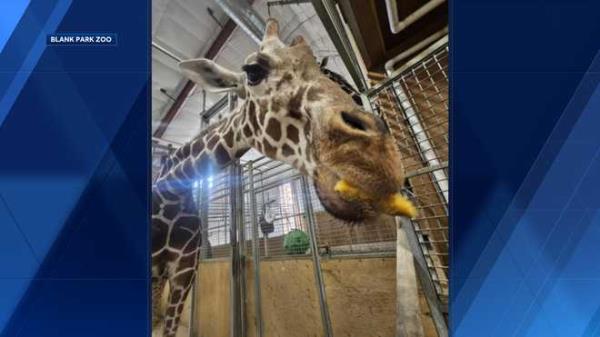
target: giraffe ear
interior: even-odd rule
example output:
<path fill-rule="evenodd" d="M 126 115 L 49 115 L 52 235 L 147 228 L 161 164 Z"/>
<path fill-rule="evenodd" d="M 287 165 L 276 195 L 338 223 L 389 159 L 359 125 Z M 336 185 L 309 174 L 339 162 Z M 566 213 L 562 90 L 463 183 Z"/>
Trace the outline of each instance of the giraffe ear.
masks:
<path fill-rule="evenodd" d="M 179 68 L 186 77 L 202 86 L 206 91 L 213 92 L 236 91 L 242 87 L 243 79 L 243 74 L 234 72 L 225 68 L 210 60 L 202 58 L 198 59 L 195 59 L 183 61 L 179 63 Z"/>

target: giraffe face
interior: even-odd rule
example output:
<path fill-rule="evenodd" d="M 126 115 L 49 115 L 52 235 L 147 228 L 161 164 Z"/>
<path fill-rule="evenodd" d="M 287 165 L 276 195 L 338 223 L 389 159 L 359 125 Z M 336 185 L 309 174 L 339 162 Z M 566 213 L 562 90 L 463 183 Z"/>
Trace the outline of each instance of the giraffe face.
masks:
<path fill-rule="evenodd" d="M 240 74 L 224 71 L 213 64 L 195 62 L 196 72 L 203 72 L 201 83 L 210 86 L 237 91 L 245 100 L 246 124 L 240 126 L 253 147 L 271 158 L 289 163 L 304 174 L 312 177 L 321 202 L 330 213 L 338 218 L 350 221 L 362 221 L 388 211 L 382 206 L 381 199 L 394 194 L 400 190 L 404 179 L 399 154 L 394 140 L 384 122 L 374 115 L 363 111 L 349 95 L 338 84 L 323 74 L 308 44 L 301 38 L 294 39 L 290 46 L 284 45 L 277 36 L 277 22 L 270 20 L 263 40 L 258 51 L 247 58 Z M 341 180 L 352 185 L 354 193 L 344 193 L 338 189 Z"/>
<path fill-rule="evenodd" d="M 280 149 L 269 155 L 275 159 L 288 162 L 313 178 L 318 196 L 325 207 L 333 216 L 350 221 L 360 221 L 372 218 L 383 212 L 380 200 L 396 193 L 401 189 L 404 180 L 400 158 L 395 142 L 384 122 L 379 118 L 362 110 L 351 97 L 335 82 L 323 74 L 310 48 L 302 38 L 297 38 L 287 47 L 277 37 L 277 23 L 271 21 L 258 53 L 249 56 L 243 69 L 247 75 L 247 88 L 249 95 L 268 102 L 266 120 L 261 122 L 266 126 L 263 147 Z M 340 181 L 349 182 L 358 194 L 351 196 L 340 194 L 336 187 Z M 278 128 L 269 128 L 272 124 L 271 119 L 277 120 Z M 278 140 L 280 132 L 284 140 Z"/>

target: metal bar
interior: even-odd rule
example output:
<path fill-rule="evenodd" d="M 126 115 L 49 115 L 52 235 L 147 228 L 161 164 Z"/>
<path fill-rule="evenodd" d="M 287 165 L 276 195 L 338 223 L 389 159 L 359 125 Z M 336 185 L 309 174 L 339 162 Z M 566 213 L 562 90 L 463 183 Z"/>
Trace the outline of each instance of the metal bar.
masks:
<path fill-rule="evenodd" d="M 208 236 L 208 232 L 203 230 L 208 227 L 208 203 L 207 201 L 209 193 L 208 188 L 210 188 L 206 179 L 202 179 L 199 187 L 200 189 L 199 205 L 200 217 L 200 227 L 201 241 L 199 258 L 204 260 L 210 257 Z M 199 284 L 199 268 L 196 269 L 196 279 L 193 285 L 192 292 L 192 305 L 191 310 L 189 336 L 192 337 L 198 337 L 199 333 L 198 328 L 195 322 L 200 304 L 199 298 L 197 295 Z"/>
<path fill-rule="evenodd" d="M 201 247 L 203 247 L 201 258 L 205 259 L 210 257 L 211 254 L 210 249 L 210 243 L 208 239 L 208 221 L 209 203 L 210 187 L 206 177 L 201 180 L 200 208 L 201 228 L 203 229 L 201 241 Z"/>
<path fill-rule="evenodd" d="M 158 50 L 175 61 L 180 62 L 182 61 L 182 58 L 178 56 L 173 52 L 171 51 L 166 47 L 162 45 L 155 41 L 152 41 L 152 47 Z"/>
<path fill-rule="evenodd" d="M 231 300 L 231 312 L 230 325 L 231 337 L 243 337 L 244 328 L 243 317 L 243 306 L 241 289 L 242 273 L 242 265 L 240 259 L 240 246 L 238 238 L 240 228 L 244 224 L 239 220 L 243 219 L 243 213 L 240 214 L 241 206 L 238 191 L 240 187 L 239 180 L 240 182 L 241 167 L 233 164 L 230 168 L 230 174 L 229 178 L 230 182 L 230 235 L 231 257 L 231 280 L 230 284 Z"/>
<path fill-rule="evenodd" d="M 189 322 L 188 337 L 197 337 L 198 335 L 197 326 L 196 328 L 195 319 L 199 306 L 197 298 L 199 274 L 199 264 L 196 270 L 196 275 L 192 286 L 191 297 L 192 295 L 191 304 L 191 310 Z"/>
<path fill-rule="evenodd" d="M 418 169 L 410 172 L 406 174 L 405 178 L 412 178 L 421 175 L 448 168 L 448 161 L 446 161 L 434 166 L 430 166 Z"/>
<path fill-rule="evenodd" d="M 394 72 L 394 66 L 401 61 L 409 57 L 420 50 L 424 48 L 448 34 L 448 25 L 441 30 L 434 33 L 427 38 L 399 54 L 392 59 L 386 62 L 384 66 L 386 74 L 390 77 Z"/>
<path fill-rule="evenodd" d="M 282 6 L 294 4 L 298 4 L 307 3 L 311 2 L 311 0 L 270 0 L 272 1 L 268 1 L 267 4 L 269 6 Z"/>
<path fill-rule="evenodd" d="M 402 228 L 398 231 L 402 230 L 406 238 L 414 259 L 414 265 L 424 293 L 439 337 L 448 337 L 448 328 L 443 315 L 443 307 L 435 289 L 435 286 L 428 270 L 426 260 L 420 245 L 417 234 L 411 221 L 405 218 L 397 218 Z"/>
<path fill-rule="evenodd" d="M 214 0 L 228 16 L 238 25 L 254 40 L 258 43 L 261 43 L 266 26 L 265 22 L 258 12 L 256 12 L 246 0 Z"/>
<path fill-rule="evenodd" d="M 252 230 L 252 250 L 254 270 L 254 286 L 255 308 L 255 316 L 256 336 L 261 337 L 263 336 L 262 316 L 261 290 L 260 273 L 260 255 L 259 238 L 256 208 L 257 210 L 256 197 L 254 190 L 254 171 L 251 162 L 248 167 L 249 181 L 250 214 Z"/>
<path fill-rule="evenodd" d="M 245 337 L 247 333 L 247 319 L 246 315 L 247 293 L 246 281 L 247 277 L 246 273 L 247 269 L 246 256 L 246 240 L 244 216 L 244 195 L 242 183 L 243 172 L 238 160 L 236 167 L 239 175 L 236 178 L 237 187 L 236 188 L 238 203 L 237 215 L 238 227 L 237 225 L 239 243 L 241 243 L 241 247 L 238 251 L 239 255 L 240 282 L 239 287 L 240 287 L 241 317 L 241 336 Z"/>
<path fill-rule="evenodd" d="M 404 71 L 409 68 L 422 61 L 427 56 L 439 49 L 447 48 L 448 40 L 448 34 L 418 54 L 399 68 L 394 71 L 394 75 L 380 82 L 369 89 L 366 94 L 370 97 L 372 97 L 376 95 L 387 87 L 392 83 L 402 77 Z"/>
<path fill-rule="evenodd" d="M 335 3 L 331 0 L 312 0 L 313 5 L 327 32 L 337 50 L 349 73 L 353 79 L 357 87 L 359 92 L 365 92 L 368 88 L 368 84 L 365 78 L 343 25 L 342 20 L 336 8 Z"/>
<path fill-rule="evenodd" d="M 306 177 L 302 176 L 301 179 L 301 187 L 305 206 L 307 215 L 311 252 L 314 267 L 315 279 L 320 302 L 320 308 L 324 333 L 324 337 L 333 337 L 331 322 L 327 301 L 320 260 L 316 236 L 316 221 L 311 202 L 310 195 L 310 186 Z"/>
<path fill-rule="evenodd" d="M 365 94 L 363 93 L 359 96 L 361 96 L 361 100 L 363 105 L 363 108 L 367 111 L 371 113 L 374 113 L 371 103 L 368 96 Z"/>
<path fill-rule="evenodd" d="M 227 106 L 228 101 L 228 97 L 229 96 L 225 95 L 221 98 L 209 108 L 202 114 L 202 118 L 204 121 L 208 121 L 215 115 Z"/>
<path fill-rule="evenodd" d="M 409 220 L 404 217 L 396 218 L 397 224 L 396 271 L 396 280 L 397 284 L 396 295 L 397 299 L 396 312 L 396 337 L 423 337 L 424 335 L 422 323 L 420 317 L 420 312 L 417 282 L 413 255 L 407 241 L 406 234 L 403 228 L 409 224 Z"/>

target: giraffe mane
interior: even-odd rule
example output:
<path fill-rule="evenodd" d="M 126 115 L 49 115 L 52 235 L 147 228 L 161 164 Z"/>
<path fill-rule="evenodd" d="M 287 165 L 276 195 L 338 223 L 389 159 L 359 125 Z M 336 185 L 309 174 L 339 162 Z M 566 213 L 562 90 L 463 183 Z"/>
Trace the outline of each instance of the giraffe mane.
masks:
<path fill-rule="evenodd" d="M 320 71 L 330 79 L 339 85 L 342 90 L 351 96 L 355 103 L 357 103 L 359 106 L 362 105 L 362 100 L 358 91 L 341 75 L 329 69 L 322 67 Z"/>

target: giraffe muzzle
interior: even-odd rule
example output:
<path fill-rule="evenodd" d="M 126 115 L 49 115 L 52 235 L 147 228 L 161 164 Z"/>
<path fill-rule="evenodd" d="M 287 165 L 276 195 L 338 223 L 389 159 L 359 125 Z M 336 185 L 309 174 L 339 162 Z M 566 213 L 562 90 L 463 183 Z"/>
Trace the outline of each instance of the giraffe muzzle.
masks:
<path fill-rule="evenodd" d="M 359 201 L 372 204 L 374 208 L 382 213 L 395 216 L 405 216 L 413 219 L 417 214 L 417 210 L 413 203 L 398 192 L 389 195 L 379 196 L 370 195 L 343 179 L 341 179 L 334 185 L 334 191 L 343 199 L 350 202 L 355 201 Z"/>

